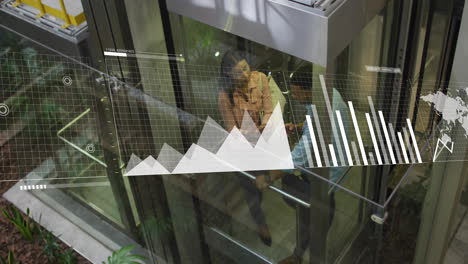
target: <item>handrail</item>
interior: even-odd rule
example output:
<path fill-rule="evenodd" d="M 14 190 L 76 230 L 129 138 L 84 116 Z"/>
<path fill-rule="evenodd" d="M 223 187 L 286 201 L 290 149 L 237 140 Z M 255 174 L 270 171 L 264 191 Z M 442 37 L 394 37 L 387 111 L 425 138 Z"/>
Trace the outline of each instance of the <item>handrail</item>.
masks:
<path fill-rule="evenodd" d="M 308 208 L 310 208 L 310 204 L 309 203 L 286 192 L 273 185 L 269 185 L 268 188 L 269 189 L 285 197 L 302 205 Z M 253 180 L 257 179 L 256 178 L 255 176 L 247 172 L 241 170 L 241 174 Z M 345 177 L 348 172 L 350 171 L 351 167 L 350 167 L 341 175 L 336 184 L 340 183 Z M 330 194 L 336 187 L 336 185 L 335 185 L 330 188 L 329 193 Z"/>
<path fill-rule="evenodd" d="M 102 166 L 106 168 L 107 168 L 107 164 L 99 159 L 90 154 L 86 151 L 82 149 L 78 146 L 72 142 L 61 136 L 62 133 L 78 121 L 92 110 L 89 108 L 82 113 L 70 122 L 57 132 L 57 137 L 73 148 L 95 161 Z"/>
<path fill-rule="evenodd" d="M 269 189 L 284 196 L 289 199 L 301 204 L 309 208 L 310 208 L 310 204 L 280 189 L 272 185 L 269 185 L 268 188 Z M 253 180 L 257 179 L 256 178 L 255 176 L 247 172 L 243 171 L 241 171 L 242 174 L 247 177 Z"/>
<path fill-rule="evenodd" d="M 341 182 L 349 172 L 350 171 L 352 167 L 348 167 L 344 173 L 340 176 L 336 182 L 337 184 L 341 183 Z M 335 184 L 334 186 L 332 186 L 329 190 L 328 194 L 330 195 L 336 188 Z"/>
<path fill-rule="evenodd" d="M 385 201 L 384 204 L 384 209 L 389 204 L 392 199 L 396 194 L 400 187 L 413 170 L 415 166 L 415 165 L 413 162 L 408 168 L 404 174 L 398 182 L 398 183 Z M 429 143 L 429 141 L 426 141 L 426 144 L 421 148 L 421 152 L 425 152 L 426 150 L 430 148 Z M 435 131 L 434 130 L 431 134 L 431 138 L 432 137 L 435 135 Z"/>
<path fill-rule="evenodd" d="M 63 53 L 53 49 L 44 44 L 34 40 L 10 28 L 0 24 L 0 27 L 26 39 L 44 48 L 64 57 L 80 66 L 90 70 L 95 73 L 103 75 L 108 77 L 108 74 L 98 70 L 79 60 L 75 58 L 70 57 Z M 384 208 L 384 205 L 375 202 L 360 194 L 346 188 L 334 182 L 329 180 L 318 174 L 314 172 L 301 167 L 296 169 L 298 169 L 309 175 L 313 176 L 334 186 L 342 191 L 346 192 L 351 195 L 363 200 L 379 208 Z M 288 198 L 297 202 L 307 207 L 310 207 L 310 204 L 304 201 L 285 192 L 278 188 L 273 186 L 269 186 L 269 189 L 281 194 Z M 144 98 L 154 100 L 162 104 L 167 105 L 163 102 L 158 100 L 123 82 L 117 79 L 118 82 L 127 87 L 134 89 L 138 96 L 148 96 Z M 91 158 L 88 153 L 82 150 L 77 146 L 70 145 L 75 148 L 87 156 Z M 255 179 L 255 176 L 249 174 L 245 172 L 241 172 L 251 179 Z M 68 144 L 71 143 L 65 139 L 64 142 Z M 124 163 L 120 160 L 121 166 L 124 166 Z M 20 0 L 23 2 L 26 0 Z M 101 163 L 98 164 L 102 165 Z"/>

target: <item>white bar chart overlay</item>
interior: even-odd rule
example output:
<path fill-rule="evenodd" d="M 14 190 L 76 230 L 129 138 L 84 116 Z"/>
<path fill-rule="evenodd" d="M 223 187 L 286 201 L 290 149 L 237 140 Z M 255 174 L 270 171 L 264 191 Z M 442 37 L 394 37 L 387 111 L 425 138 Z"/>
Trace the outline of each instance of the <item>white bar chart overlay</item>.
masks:
<path fill-rule="evenodd" d="M 382 164 L 382 160 L 380 154 L 379 148 L 377 143 L 374 131 L 371 119 L 369 113 L 367 113 L 365 114 L 366 118 L 368 124 L 371 137 L 374 147 L 378 162 L 379 166 L 380 165 Z"/>
<path fill-rule="evenodd" d="M 330 153 L 332 157 L 333 166 L 336 166 L 334 167 L 338 166 L 338 164 L 336 156 L 334 149 L 333 144 L 329 144 Z"/>
<path fill-rule="evenodd" d="M 357 165 L 361 165 L 360 157 L 359 156 L 359 152 L 354 141 L 352 141 L 351 144 L 352 148 L 356 161 Z"/>
<path fill-rule="evenodd" d="M 309 167 L 314 167 L 314 165 L 310 148 L 309 143 L 309 141 L 306 135 L 303 135 L 302 137 L 304 142 L 306 154 L 309 165 Z"/>
<path fill-rule="evenodd" d="M 351 101 L 348 101 L 348 103 L 352 119 L 356 133 L 357 138 L 360 151 L 361 151 L 362 158 L 364 165 L 368 165 L 368 163 L 365 150 L 364 147 L 360 130 L 358 124 L 356 116 L 353 105 Z"/>
<path fill-rule="evenodd" d="M 415 152 L 419 163 L 422 163 L 422 161 L 419 150 L 417 143 L 417 141 L 414 133 L 410 119 L 407 119 L 408 130 L 409 130 L 412 139 L 413 145 L 414 149 L 415 147 Z"/>
<path fill-rule="evenodd" d="M 403 133 L 405 141 L 407 145 L 407 149 L 410 155 L 411 162 L 416 163 L 416 159 L 414 154 L 413 149 L 411 145 L 410 138 L 409 134 L 406 128 L 403 128 Z"/>
<path fill-rule="evenodd" d="M 346 166 L 343 153 L 340 144 L 341 146 L 336 126 L 334 116 L 328 93 L 324 76 L 320 73 L 319 77 L 323 94 L 329 117 L 331 124 L 332 131 L 333 135 L 335 138 L 335 143 L 337 147 L 338 153 L 338 155 L 343 166 Z"/>
<path fill-rule="evenodd" d="M 340 111 L 336 111 L 337 118 L 343 141 L 343 143 L 347 157 L 349 165 L 349 166 L 353 166 L 354 165 L 350 150 L 347 138 L 342 119 Z"/>
<path fill-rule="evenodd" d="M 316 105 L 311 105 L 311 112 L 305 116 L 304 126 L 309 129 L 309 133 L 302 135 L 302 139 L 306 144 L 303 157 L 311 167 L 361 166 L 376 165 L 392 165 L 414 163 L 422 163 L 421 157 L 412 125 L 410 119 L 407 119 L 407 124 L 397 128 L 385 120 L 384 112 L 375 105 L 370 97 L 368 97 L 369 105 L 365 110 L 363 105 L 355 107 L 351 101 L 336 104 L 336 97 L 333 101 L 334 105 L 329 103 L 325 105 L 326 109 L 332 108 L 332 117 L 325 121 L 335 123 L 335 129 L 331 128 L 327 131 L 323 130 L 321 120 Z M 339 150 L 343 150 L 343 161 L 340 157 Z M 329 137 L 326 141 L 324 136 L 328 133 Z M 329 115 L 324 115 L 328 119 Z"/>
<path fill-rule="evenodd" d="M 317 164 L 317 167 L 322 167 L 322 164 L 319 151 L 312 123 L 310 115 L 306 115 L 306 118 L 308 126 L 314 152 Z"/>
<path fill-rule="evenodd" d="M 380 154 L 384 155 L 383 156 L 383 158 L 386 164 L 390 164 L 390 162 L 388 159 L 387 152 L 385 148 L 385 144 L 383 140 L 380 126 L 374 104 L 371 96 L 368 96 L 368 101 L 370 108 L 372 117 L 374 122 L 375 127 L 375 131 L 379 144 L 380 142 L 381 149 Z"/>
<path fill-rule="evenodd" d="M 394 144 L 396 155 L 397 153 L 397 158 L 399 163 L 403 163 L 404 162 L 400 154 L 399 144 L 396 136 L 395 129 L 394 131 L 392 123 L 391 123 L 388 124 L 389 132 L 390 134 Z"/>
<path fill-rule="evenodd" d="M 409 161 L 404 142 L 401 132 L 396 133 L 398 134 L 398 138 L 400 143 L 401 149 L 402 150 L 405 163 L 410 163 Z"/>
<path fill-rule="evenodd" d="M 386 140 L 387 146 L 389 151 L 392 164 L 396 164 L 397 163 L 395 158 L 393 149 L 391 141 L 388 133 L 386 124 L 383 115 L 382 111 L 378 111 L 379 116 L 381 121 L 382 128 L 384 132 L 384 136 Z"/>
<path fill-rule="evenodd" d="M 321 148 L 322 150 L 323 156 L 325 163 L 325 164 L 328 168 L 330 165 L 330 161 L 327 153 L 327 149 L 324 138 L 319 119 L 319 115 L 315 105 L 312 105 L 312 115 L 314 119 L 317 129 L 317 131 Z"/>
<path fill-rule="evenodd" d="M 369 159 L 372 165 L 376 165 L 376 164 L 373 153 L 371 152 L 369 152 L 368 157 L 369 155 Z"/>

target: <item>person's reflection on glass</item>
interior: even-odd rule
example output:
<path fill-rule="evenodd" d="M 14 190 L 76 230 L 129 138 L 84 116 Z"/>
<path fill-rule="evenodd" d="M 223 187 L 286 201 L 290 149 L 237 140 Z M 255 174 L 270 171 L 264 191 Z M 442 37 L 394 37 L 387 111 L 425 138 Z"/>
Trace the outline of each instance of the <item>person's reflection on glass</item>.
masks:
<path fill-rule="evenodd" d="M 310 202 L 310 175 L 298 169 L 291 171 L 273 171 L 269 174 L 261 175 L 257 176 L 256 181 L 257 189 L 264 190 L 277 179 L 281 178 L 283 189 L 288 193 L 304 201 Z M 305 207 L 285 198 L 286 203 L 297 210 L 297 241 L 295 249 L 292 255 L 278 262 L 280 264 L 297 264 L 301 263 L 304 254 L 310 243 L 310 224 L 310 210 Z M 290 81 L 290 92 L 294 100 L 304 106 L 307 110 L 307 114 L 313 118 L 312 105 L 312 76 L 311 67 L 306 67 L 296 71 Z M 309 136 L 309 130 L 305 122 L 305 115 L 303 122 L 299 124 L 284 124 L 289 135 L 296 132 L 301 135 L 299 141 L 294 147 L 291 153 L 295 168 L 308 168 L 306 147 L 312 149 L 311 140 L 305 141 L 302 135 Z M 347 113 L 347 108 L 345 103 L 339 92 L 333 88 L 333 112 L 339 110 L 343 113 Z M 336 182 L 347 169 L 343 167 L 330 169 L 330 180 Z M 335 206 L 335 199 L 333 191 L 330 197 L 330 212 L 329 223 L 331 224 L 334 216 Z"/>
<path fill-rule="evenodd" d="M 263 73 L 251 70 L 245 54 L 239 52 L 227 51 L 222 58 L 220 73 L 222 88 L 219 93 L 218 102 L 219 108 L 224 122 L 225 130 L 230 131 L 235 127 L 241 130 L 242 134 L 248 139 L 252 140 L 252 144 L 256 144 L 255 140 L 266 125 L 273 111 L 271 96 L 268 84 L 267 77 Z M 243 175 L 239 175 L 239 180 L 240 184 L 244 190 L 245 198 L 252 216 L 257 226 L 257 231 L 260 238 L 266 245 L 271 246 L 271 235 L 267 225 L 264 213 L 261 207 L 262 194 L 256 187 L 253 181 Z M 243 129 L 242 124 L 245 111 L 249 114 L 256 127 L 256 128 Z M 251 173 L 256 176 L 259 172 Z"/>

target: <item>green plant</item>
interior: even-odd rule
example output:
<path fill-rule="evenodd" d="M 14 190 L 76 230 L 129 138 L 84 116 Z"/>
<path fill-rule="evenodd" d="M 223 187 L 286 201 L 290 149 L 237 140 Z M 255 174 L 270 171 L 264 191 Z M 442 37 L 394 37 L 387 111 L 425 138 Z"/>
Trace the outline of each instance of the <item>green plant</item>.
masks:
<path fill-rule="evenodd" d="M 54 263 L 60 257 L 62 248 L 61 250 L 60 244 L 56 237 L 50 232 L 44 229 L 41 229 L 40 233 L 42 242 L 43 242 L 43 248 L 42 250 L 44 255 L 48 258 L 49 262 Z"/>
<path fill-rule="evenodd" d="M 72 248 L 66 249 L 68 250 L 63 250 L 56 236 L 50 232 L 44 229 L 41 229 L 41 237 L 43 244 L 43 250 L 42 248 L 43 253 L 48 259 L 49 263 L 71 264 L 75 264 L 77 261 L 76 256 Z"/>
<path fill-rule="evenodd" d="M 26 216 L 25 218 L 21 213 L 16 207 L 11 206 L 7 209 L 2 209 L 3 214 L 10 222 L 14 224 L 17 229 L 20 233 L 22 237 L 29 241 L 32 241 L 35 237 L 36 234 L 38 230 L 38 227 L 33 220 L 29 217 L 30 213 L 29 207 L 28 209 L 27 207 Z"/>
<path fill-rule="evenodd" d="M 14 255 L 14 252 L 10 250 L 9 252 L 8 250 L 8 254 L 6 259 L 1 256 L 0 257 L 0 264 L 21 264 L 21 262 L 17 261 Z"/>
<path fill-rule="evenodd" d="M 76 256 L 73 249 L 69 248 L 69 249 L 61 253 L 58 258 L 60 264 L 75 264 L 77 261 Z"/>
<path fill-rule="evenodd" d="M 108 257 L 107 263 L 106 262 L 102 262 L 102 264 L 138 264 L 142 262 L 137 261 L 140 260 L 145 260 L 145 257 L 141 256 L 142 255 L 133 254 L 129 253 L 136 247 L 134 246 L 131 245 L 124 247 L 112 253 L 112 255 Z"/>

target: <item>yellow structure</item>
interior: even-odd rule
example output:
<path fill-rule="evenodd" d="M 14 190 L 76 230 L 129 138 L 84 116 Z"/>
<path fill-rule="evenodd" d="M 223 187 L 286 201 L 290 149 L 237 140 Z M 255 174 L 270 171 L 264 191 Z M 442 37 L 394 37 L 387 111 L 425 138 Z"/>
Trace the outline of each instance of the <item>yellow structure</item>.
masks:
<path fill-rule="evenodd" d="M 63 0 L 57 0 L 60 5 L 60 10 L 42 3 L 42 0 L 17 0 L 12 6 L 17 7 L 22 4 L 26 4 L 39 10 L 38 18 L 46 14 L 59 18 L 65 21 L 65 24 L 61 28 L 66 28 L 71 25 L 77 26 L 85 21 L 85 16 L 83 12 L 76 15 L 70 15 L 67 11 Z"/>

